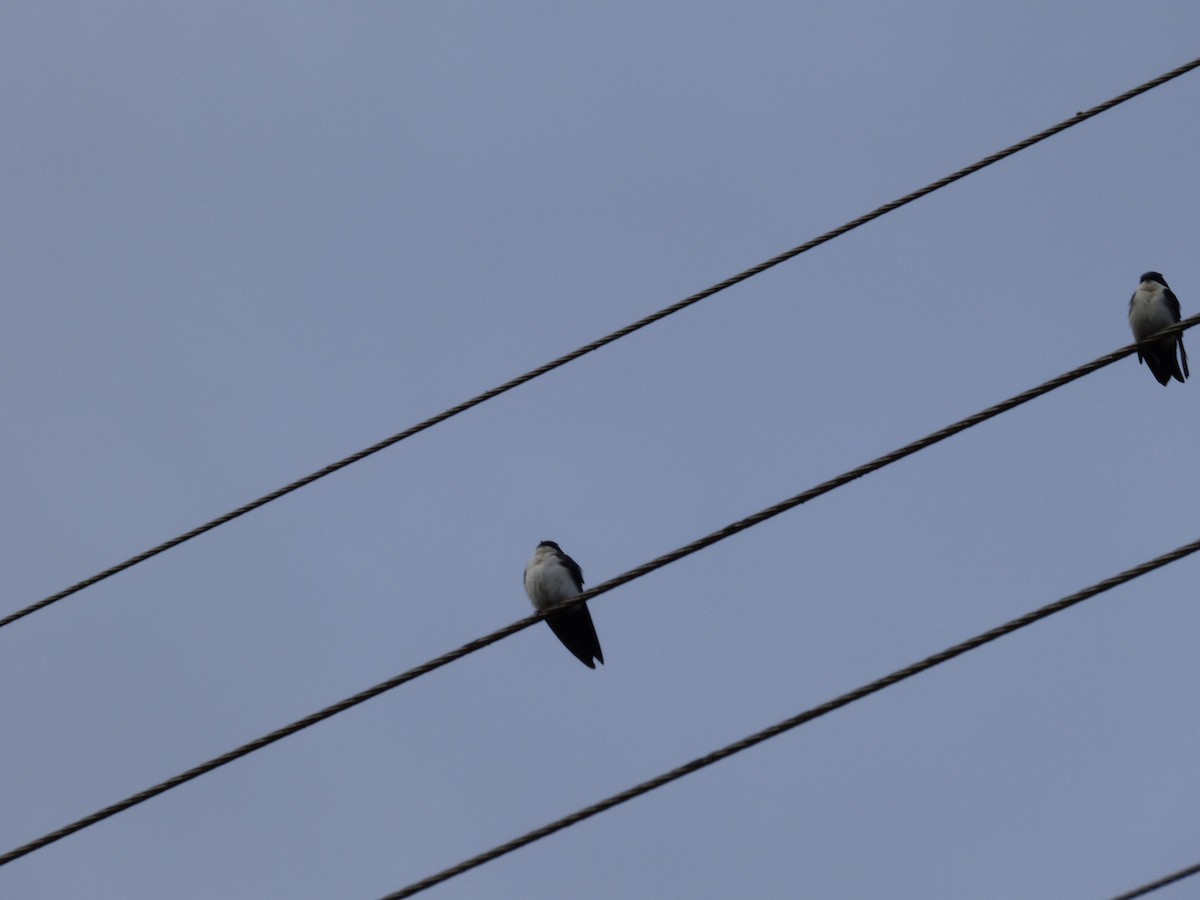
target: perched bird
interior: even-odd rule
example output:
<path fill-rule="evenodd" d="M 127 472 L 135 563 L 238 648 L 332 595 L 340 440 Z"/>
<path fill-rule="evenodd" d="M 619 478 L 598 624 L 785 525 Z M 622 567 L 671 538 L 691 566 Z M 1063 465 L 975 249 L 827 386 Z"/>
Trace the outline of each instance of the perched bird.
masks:
<path fill-rule="evenodd" d="M 524 572 L 524 583 L 526 591 L 535 608 L 540 611 L 579 594 L 583 589 L 583 576 L 579 565 L 553 541 L 541 541 Z M 586 604 L 580 604 L 547 617 L 546 622 L 564 646 L 589 668 L 596 668 L 593 659 L 604 662 L 598 638 Z"/>
<path fill-rule="evenodd" d="M 1128 320 L 1136 341 L 1141 341 L 1150 335 L 1181 321 L 1181 311 L 1178 299 L 1159 272 L 1147 272 L 1141 276 L 1140 284 L 1130 300 Z M 1165 386 L 1172 377 L 1182 383 L 1189 374 L 1186 352 L 1183 345 L 1182 333 L 1161 338 L 1138 349 L 1139 364 L 1144 361 L 1160 384 Z M 1175 355 L 1178 346 L 1178 361 Z"/>

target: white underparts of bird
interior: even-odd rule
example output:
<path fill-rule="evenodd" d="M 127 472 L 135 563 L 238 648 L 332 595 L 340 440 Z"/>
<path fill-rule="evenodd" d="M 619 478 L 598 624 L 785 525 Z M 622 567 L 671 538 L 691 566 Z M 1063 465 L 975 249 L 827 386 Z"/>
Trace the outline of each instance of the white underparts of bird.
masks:
<path fill-rule="evenodd" d="M 525 589 L 535 609 L 541 611 L 581 593 L 583 589 L 583 576 L 579 565 L 553 541 L 542 541 L 538 546 L 524 573 Z M 595 661 L 604 662 L 598 638 L 585 602 L 546 617 L 546 623 L 567 649 L 589 668 L 595 668 Z"/>
<path fill-rule="evenodd" d="M 1135 339 L 1139 342 L 1159 331 L 1181 321 L 1181 308 L 1178 300 L 1159 272 L 1147 272 L 1141 276 L 1140 283 L 1129 303 L 1129 323 Z M 1183 344 L 1182 332 L 1166 336 L 1140 346 L 1137 353 L 1139 363 L 1144 362 L 1161 385 L 1165 386 L 1172 377 L 1182 383 L 1189 375 L 1186 351 Z"/>

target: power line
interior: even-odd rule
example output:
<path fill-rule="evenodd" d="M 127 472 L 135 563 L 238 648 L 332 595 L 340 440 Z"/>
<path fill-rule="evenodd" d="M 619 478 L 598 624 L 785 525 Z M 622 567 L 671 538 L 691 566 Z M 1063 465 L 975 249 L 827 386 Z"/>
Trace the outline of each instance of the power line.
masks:
<path fill-rule="evenodd" d="M 1200 539 L 1172 551 L 1026 614 L 799 714 L 637 785 L 541 827 L 388 895 L 381 900 L 398 900 L 409 897 L 481 865 L 658 788 L 733 755 L 939 665 L 965 653 L 1200 550 Z"/>
<path fill-rule="evenodd" d="M 365 458 L 643 328 L 942 188 L 1193 70 L 1200 66 L 1199 57 L 1100 104 L 1060 122 L 1003 150 L 995 153 L 772 258 L 493 388 L 402 431 L 128 559 L 0 619 L 0 628 L 203 534 Z"/>
<path fill-rule="evenodd" d="M 1130 900 L 1147 895 L 1161 888 L 1165 887 L 1194 875 L 1200 873 L 1200 863 L 1194 865 L 1176 872 L 1150 883 L 1141 886 L 1131 891 L 1119 895 L 1111 900 Z"/>
<path fill-rule="evenodd" d="M 965 418 L 880 457 L 742 519 L 591 588 L 573 598 L 503 627 L 237 748 L 1 855 L 1 866 L 260 749 L 536 624 L 547 616 L 586 601 L 643 576 L 906 457 L 1132 354 L 1139 345 L 1135 343 L 1113 351 L 1044 383 Z M 1199 313 L 1145 339 L 1149 342 L 1166 335 L 1179 333 L 1200 323 Z"/>

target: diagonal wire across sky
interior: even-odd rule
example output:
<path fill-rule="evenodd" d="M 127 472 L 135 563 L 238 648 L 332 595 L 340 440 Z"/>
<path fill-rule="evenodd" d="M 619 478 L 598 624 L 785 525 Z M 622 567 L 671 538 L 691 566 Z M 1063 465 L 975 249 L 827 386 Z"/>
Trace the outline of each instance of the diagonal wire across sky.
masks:
<path fill-rule="evenodd" d="M 1061 121 L 1025 139 L 805 242 L 557 358 L 346 457 L 50 595 L 0 618 L 1 628 L 109 578 L 385 449 L 667 317 L 919 199 L 1200 67 L 1200 58 L 1196 58 L 1110 99 Z"/>
<path fill-rule="evenodd" d="M 1200 550 L 1200 540 L 1196 540 L 977 635 L 944 650 L 698 758 L 491 849 L 387 895 L 381 900 L 400 900 L 414 895 L 532 843 L 652 791 L 896 684 L 1107 591 L 1150 573 Z M 1164 885 L 1190 874 L 1189 869 L 1161 881 Z"/>
<path fill-rule="evenodd" d="M 1125 346 L 987 408 L 789 498 L 765 508 L 591 588 L 573 598 L 480 637 L 398 675 L 278 729 L 1 855 L 0 866 L 33 852 L 267 746 L 486 647 L 516 633 L 561 610 L 578 605 L 737 534 L 866 475 L 883 468 L 1129 356 L 1137 350 L 1137 343 Z M 1161 335 L 1179 334 L 1200 323 L 1200 313 L 1156 334 Z M 1175 552 L 1137 568 L 1151 571 L 1187 553 Z M 1123 574 L 1101 584 L 1112 586 L 1137 575 Z"/>

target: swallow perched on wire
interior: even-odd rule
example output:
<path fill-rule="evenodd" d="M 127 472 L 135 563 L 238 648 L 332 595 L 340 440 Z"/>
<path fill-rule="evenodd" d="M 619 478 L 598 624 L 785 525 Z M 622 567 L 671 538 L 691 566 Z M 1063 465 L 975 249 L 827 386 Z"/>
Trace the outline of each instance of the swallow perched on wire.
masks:
<path fill-rule="evenodd" d="M 540 611 L 579 594 L 583 589 L 583 576 L 579 565 L 553 541 L 541 541 L 524 572 L 524 583 L 526 591 L 535 609 Z M 586 603 L 569 608 L 546 618 L 546 623 L 567 649 L 589 668 L 596 668 L 593 660 L 604 661 L 597 635 Z"/>
<path fill-rule="evenodd" d="M 1130 301 L 1128 318 L 1135 340 L 1139 341 L 1182 320 L 1179 301 L 1159 272 L 1147 272 L 1141 276 L 1140 283 Z M 1165 386 L 1172 376 L 1181 383 L 1189 376 L 1187 358 L 1181 333 L 1167 336 L 1139 348 L 1137 355 L 1140 363 L 1144 361 L 1160 384 Z"/>

